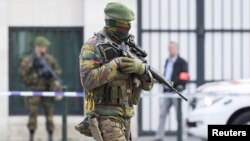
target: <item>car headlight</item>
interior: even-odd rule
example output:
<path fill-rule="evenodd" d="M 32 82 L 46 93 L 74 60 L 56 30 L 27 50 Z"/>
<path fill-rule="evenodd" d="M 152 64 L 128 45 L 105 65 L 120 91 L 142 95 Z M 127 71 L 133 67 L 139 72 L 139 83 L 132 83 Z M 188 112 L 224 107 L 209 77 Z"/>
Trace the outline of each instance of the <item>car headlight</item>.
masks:
<path fill-rule="evenodd" d="M 224 97 L 214 97 L 210 96 L 212 97 L 208 96 L 206 96 L 202 98 L 198 98 L 197 100 L 196 107 L 200 108 L 203 107 L 207 107 L 211 106 L 215 103 L 222 99 Z"/>

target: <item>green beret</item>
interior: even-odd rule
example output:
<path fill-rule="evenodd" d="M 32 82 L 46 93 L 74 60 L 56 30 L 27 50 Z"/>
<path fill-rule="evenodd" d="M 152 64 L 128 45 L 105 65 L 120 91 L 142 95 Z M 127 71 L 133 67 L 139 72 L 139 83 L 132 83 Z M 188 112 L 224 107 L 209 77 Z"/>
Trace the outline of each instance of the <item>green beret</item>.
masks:
<path fill-rule="evenodd" d="M 44 46 L 48 47 L 50 45 L 50 41 L 46 38 L 42 36 L 37 36 L 39 37 L 36 37 L 34 41 L 34 45 L 43 46 Z"/>
<path fill-rule="evenodd" d="M 104 10 L 104 13 L 111 18 L 116 19 L 114 20 L 119 20 L 130 21 L 134 20 L 134 12 L 126 6 L 124 4 L 117 2 L 111 2 L 110 4 L 109 2 Z"/>

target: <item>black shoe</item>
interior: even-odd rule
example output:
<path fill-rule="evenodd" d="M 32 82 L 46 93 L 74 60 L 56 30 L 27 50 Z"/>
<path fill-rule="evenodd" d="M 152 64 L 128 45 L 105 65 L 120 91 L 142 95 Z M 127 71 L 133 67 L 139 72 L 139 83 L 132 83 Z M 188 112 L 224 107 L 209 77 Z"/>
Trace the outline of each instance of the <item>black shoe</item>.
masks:
<path fill-rule="evenodd" d="M 30 138 L 29 141 L 34 141 L 34 134 L 30 134 Z"/>
<path fill-rule="evenodd" d="M 53 136 L 52 132 L 49 132 L 48 135 L 48 141 L 53 141 Z"/>
<path fill-rule="evenodd" d="M 29 141 L 34 141 L 34 130 L 30 130 L 30 136 Z"/>
<path fill-rule="evenodd" d="M 153 141 L 163 141 L 163 139 L 156 139 Z"/>

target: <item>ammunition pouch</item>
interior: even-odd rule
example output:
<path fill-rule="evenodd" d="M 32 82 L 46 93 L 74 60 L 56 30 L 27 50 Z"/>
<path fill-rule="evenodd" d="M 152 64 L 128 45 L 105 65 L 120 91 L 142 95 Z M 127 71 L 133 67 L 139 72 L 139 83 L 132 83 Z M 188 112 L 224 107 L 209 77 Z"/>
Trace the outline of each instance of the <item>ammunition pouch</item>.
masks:
<path fill-rule="evenodd" d="M 129 94 L 129 99 L 128 97 L 129 104 L 136 105 L 138 105 L 140 100 L 141 94 L 141 84 L 142 86 L 141 81 L 137 76 L 132 76 L 130 80 L 130 88 L 132 92 L 130 93 Z"/>
<path fill-rule="evenodd" d="M 138 105 L 140 101 L 141 95 L 141 88 L 140 87 L 137 87 L 133 88 L 133 91 L 130 98 L 129 99 L 130 103 L 134 105 Z"/>
<path fill-rule="evenodd" d="M 86 113 L 87 112 L 92 112 L 94 109 L 98 114 L 103 115 L 114 115 L 112 116 L 118 115 L 122 115 L 122 113 L 125 113 L 126 117 L 130 117 L 134 115 L 134 110 L 132 105 L 136 105 L 139 103 L 141 95 L 141 88 L 139 87 L 134 87 L 134 85 L 130 78 L 123 80 L 115 80 L 107 84 L 101 86 L 90 91 L 87 91 L 86 94 L 84 105 Z M 101 107 L 105 107 L 108 105 L 119 105 L 123 107 L 123 110 L 118 110 L 114 108 L 109 109 L 109 108 L 104 109 Z"/>

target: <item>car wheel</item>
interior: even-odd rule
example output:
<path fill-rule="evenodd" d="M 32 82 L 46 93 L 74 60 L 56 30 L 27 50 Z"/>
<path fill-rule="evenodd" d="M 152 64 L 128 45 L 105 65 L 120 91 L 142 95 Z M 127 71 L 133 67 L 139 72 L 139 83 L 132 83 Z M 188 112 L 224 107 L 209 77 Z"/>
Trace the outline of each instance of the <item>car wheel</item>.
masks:
<path fill-rule="evenodd" d="M 246 111 L 248 112 L 245 112 L 239 115 L 233 120 L 232 125 L 250 125 L 250 111 Z"/>

